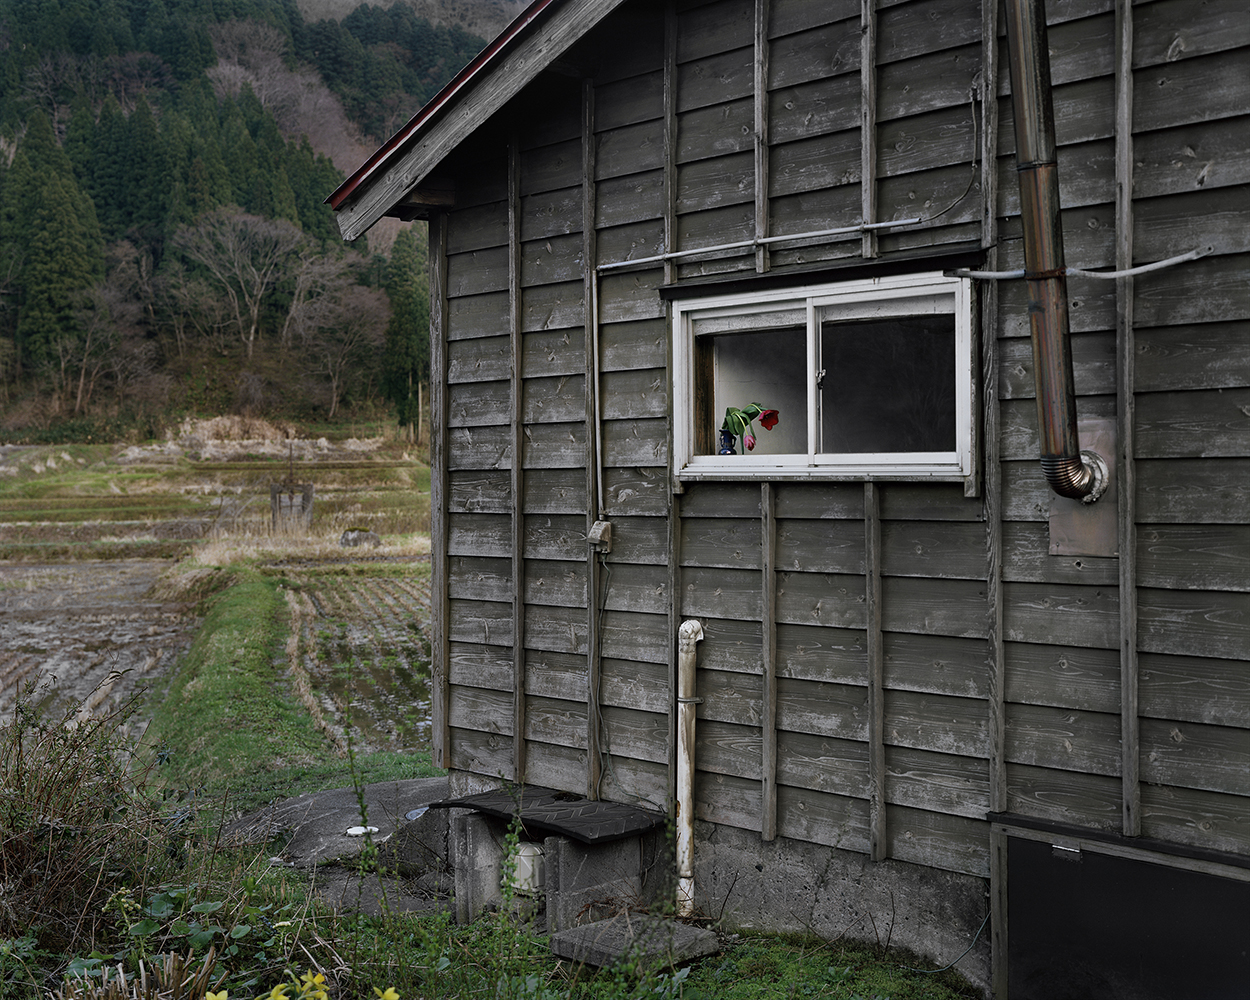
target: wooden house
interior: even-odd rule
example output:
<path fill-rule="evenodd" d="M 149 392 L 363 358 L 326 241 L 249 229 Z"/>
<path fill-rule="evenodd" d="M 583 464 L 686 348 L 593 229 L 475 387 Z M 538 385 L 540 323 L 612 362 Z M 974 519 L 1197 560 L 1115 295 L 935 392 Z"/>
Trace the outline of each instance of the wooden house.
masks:
<path fill-rule="evenodd" d="M 1053 106 L 1059 260 L 1026 260 L 1038 214 L 1018 127 L 1008 36 L 1021 3 L 970 0 L 539 0 L 330 198 L 351 240 L 384 215 L 429 219 L 432 292 L 435 754 L 464 794 L 511 780 L 670 812 L 678 795 L 677 722 L 682 705 L 694 705 L 695 904 L 730 921 L 897 942 L 958 968 L 1002 997 L 1058 996 L 1048 962 L 1085 985 L 1071 995 L 1178 995 L 1162 956 L 1184 954 L 1201 996 L 1231 995 L 1250 967 L 1250 16 L 1241 0 L 1050 0 L 1041 24 L 1038 120 Z M 1039 467 L 1039 427 L 1066 378 L 1042 385 L 1030 335 L 1039 300 L 1057 288 L 1067 323 L 1055 349 L 1070 356 L 1081 450 L 1102 455 L 1106 492 L 1094 504 L 1055 495 Z M 751 453 L 719 454 L 723 411 L 755 403 L 780 415 Z M 677 698 L 678 627 L 696 619 L 696 700 Z"/>

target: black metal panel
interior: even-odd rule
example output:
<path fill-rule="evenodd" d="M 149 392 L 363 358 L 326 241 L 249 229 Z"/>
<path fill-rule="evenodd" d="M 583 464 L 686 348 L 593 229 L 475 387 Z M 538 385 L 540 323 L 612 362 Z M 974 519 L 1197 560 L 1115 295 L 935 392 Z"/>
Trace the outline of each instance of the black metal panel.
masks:
<path fill-rule="evenodd" d="M 1010 838 L 1008 856 L 1008 935 L 1009 993 L 1011 1000 L 1245 1000 L 1250 997 L 1250 883 L 1098 853 L 1054 847 L 1047 842 Z"/>

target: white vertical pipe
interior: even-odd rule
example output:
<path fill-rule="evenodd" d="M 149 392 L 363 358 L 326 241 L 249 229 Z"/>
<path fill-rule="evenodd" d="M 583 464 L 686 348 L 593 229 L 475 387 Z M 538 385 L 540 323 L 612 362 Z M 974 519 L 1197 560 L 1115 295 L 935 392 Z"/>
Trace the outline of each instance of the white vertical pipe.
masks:
<path fill-rule="evenodd" d="M 678 714 L 677 737 L 677 788 L 676 833 L 677 869 L 678 880 L 676 905 L 678 917 L 691 917 L 694 912 L 693 789 L 695 761 L 695 747 L 696 677 L 696 643 L 704 638 L 701 623 L 692 619 L 682 623 L 678 631 L 678 661 L 677 696 Z"/>

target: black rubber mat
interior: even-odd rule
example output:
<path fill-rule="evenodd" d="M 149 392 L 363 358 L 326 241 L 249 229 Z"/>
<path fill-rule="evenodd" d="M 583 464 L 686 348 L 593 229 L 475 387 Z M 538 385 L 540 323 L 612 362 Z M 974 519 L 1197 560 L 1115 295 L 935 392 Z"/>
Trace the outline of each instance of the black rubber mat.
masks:
<path fill-rule="evenodd" d="M 527 832 L 563 835 L 586 844 L 606 842 L 640 834 L 662 825 L 666 819 L 665 815 L 623 804 L 591 800 L 569 793 L 533 786 L 525 786 L 518 790 L 499 790 L 431 803 L 431 808 L 468 808 L 498 818 L 510 821 L 519 809 L 521 821 Z"/>

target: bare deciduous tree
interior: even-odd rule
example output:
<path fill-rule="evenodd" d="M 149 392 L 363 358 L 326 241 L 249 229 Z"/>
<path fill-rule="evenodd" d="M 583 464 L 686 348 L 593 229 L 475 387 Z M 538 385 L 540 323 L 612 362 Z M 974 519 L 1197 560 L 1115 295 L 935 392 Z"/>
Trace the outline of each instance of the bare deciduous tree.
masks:
<path fill-rule="evenodd" d="M 329 400 L 327 417 L 333 419 L 347 386 L 347 378 L 367 355 L 380 349 L 390 312 L 389 300 L 384 292 L 353 284 L 332 300 L 332 308 L 327 311 L 324 323 L 309 333 L 303 356 L 306 373 L 324 379 Z"/>
<path fill-rule="evenodd" d="M 343 256 L 304 254 L 297 265 L 291 303 L 282 329 L 281 340 L 283 348 L 289 347 L 296 337 L 302 344 L 335 315 L 337 299 L 352 282 L 349 274 L 350 262 Z"/>
<path fill-rule="evenodd" d="M 260 315 L 264 298 L 305 242 L 302 232 L 291 223 L 280 220 L 270 220 L 247 214 L 234 207 L 226 207 L 209 212 L 196 224 L 181 228 L 172 240 L 175 248 L 202 266 L 228 303 L 234 326 L 250 360 L 260 329 Z"/>

